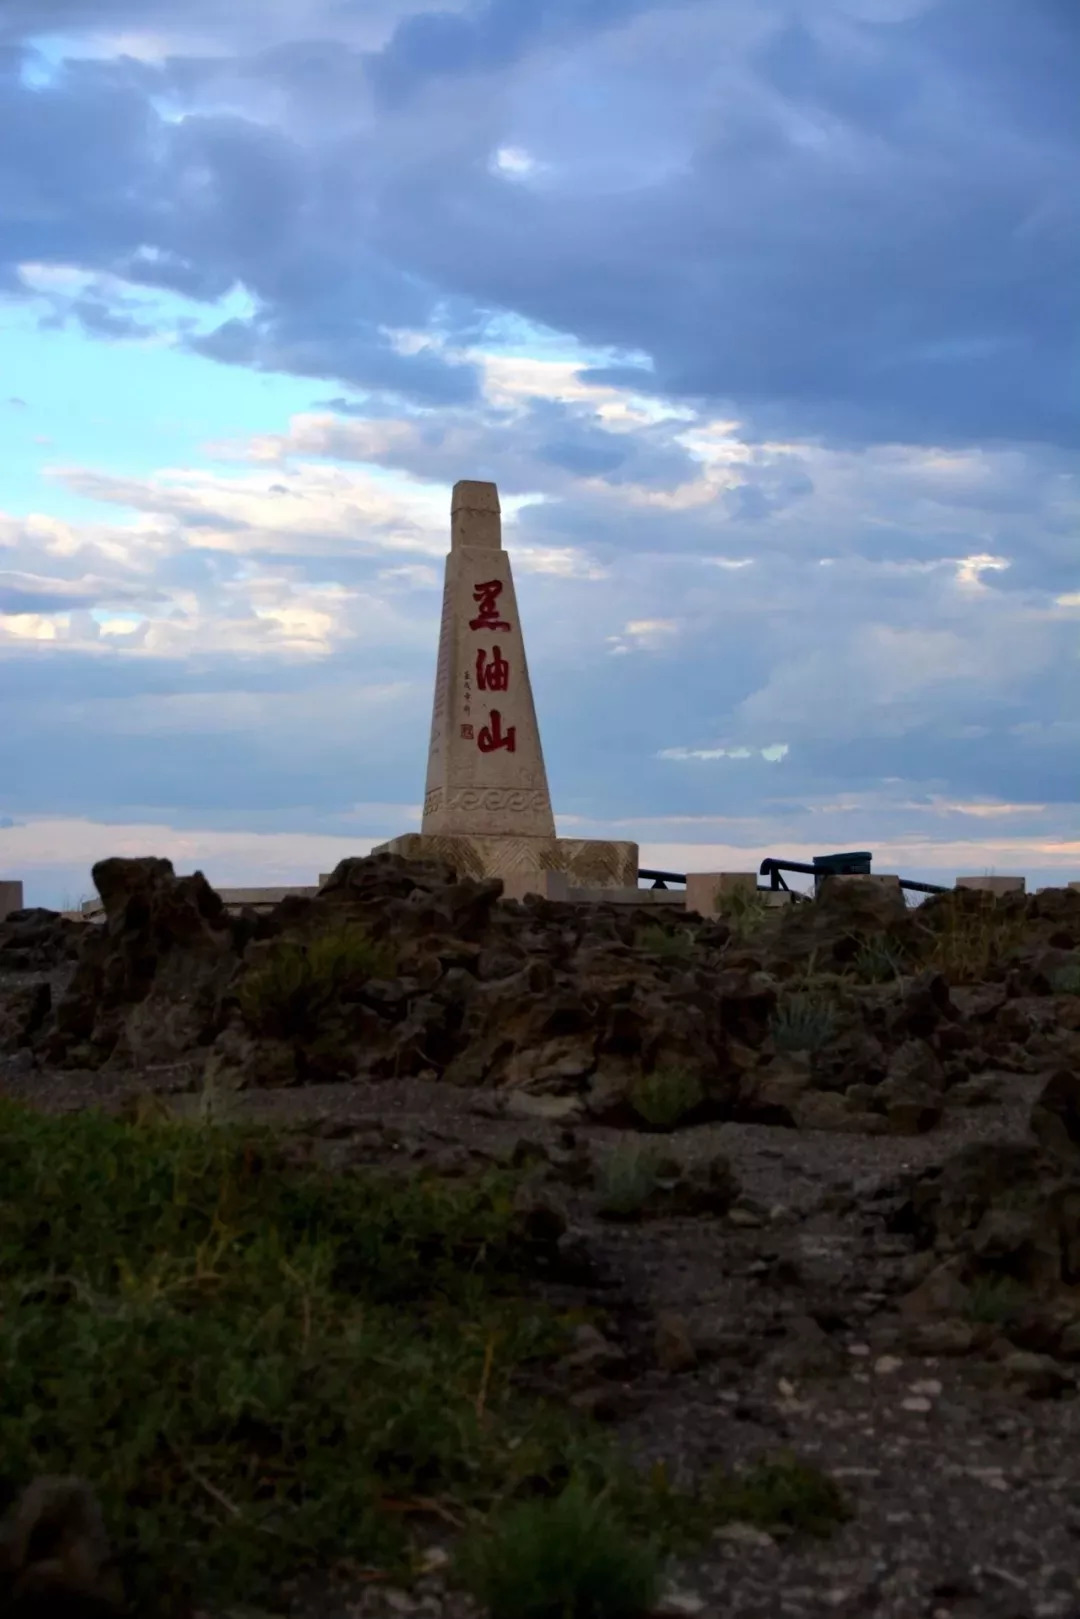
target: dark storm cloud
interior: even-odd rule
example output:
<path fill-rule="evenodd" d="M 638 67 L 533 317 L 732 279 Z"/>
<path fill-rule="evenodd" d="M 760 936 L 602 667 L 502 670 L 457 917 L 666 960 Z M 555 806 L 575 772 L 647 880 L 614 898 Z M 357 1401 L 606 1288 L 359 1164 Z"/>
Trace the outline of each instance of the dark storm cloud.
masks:
<path fill-rule="evenodd" d="M 19 286 L 14 267 L 25 262 L 72 264 L 206 300 L 241 282 L 262 303 L 260 316 L 190 340 L 191 346 L 226 362 L 336 379 L 355 386 L 399 392 L 426 402 L 464 401 L 476 395 L 475 368 L 431 354 L 400 355 L 382 329 L 386 324 L 427 323 L 438 297 L 352 240 L 346 230 L 350 208 L 307 154 L 286 136 L 234 116 L 191 116 L 178 123 L 162 119 L 123 62 L 75 64 L 46 88 L 30 89 L 11 76 L 0 89 L 0 189 L 8 200 L 0 219 L 0 274 Z M 57 324 L 70 316 L 105 338 L 137 336 L 142 328 L 123 309 L 107 307 L 101 295 L 64 300 L 53 293 L 49 320 Z"/>
<path fill-rule="evenodd" d="M 730 402 L 764 433 L 808 432 L 861 443 L 875 438 L 951 442 L 1001 437 L 1076 443 L 1080 421 L 1074 384 L 1080 317 L 1080 208 L 1076 200 L 1076 117 L 1065 91 L 1080 81 L 1080 31 L 1060 13 L 1003 0 L 943 0 L 907 23 L 888 28 L 828 27 L 830 7 L 809 8 L 802 24 L 777 28 L 734 68 L 723 37 L 728 7 L 654 14 L 657 67 L 591 64 L 604 110 L 594 119 L 597 136 L 612 122 L 628 146 L 634 141 L 633 95 L 639 79 L 697 113 L 697 133 L 663 182 L 580 194 L 571 183 L 578 158 L 558 140 L 562 115 L 576 112 L 553 96 L 546 139 L 539 116 L 520 139 L 556 167 L 550 182 L 515 186 L 475 165 L 416 174 L 407 197 L 388 196 L 382 241 L 431 277 L 594 342 L 649 352 L 656 391 Z M 464 213 L 487 243 L 482 260 L 450 225 Z M 965 39 L 980 37 L 975 67 L 965 59 Z"/>
<path fill-rule="evenodd" d="M 23 260 L 72 263 L 207 300 L 240 283 L 257 299 L 258 315 L 194 340 L 219 359 L 399 392 L 436 405 L 475 397 L 473 372 L 430 353 L 400 355 L 381 328 L 424 328 L 445 317 L 467 328 L 484 308 L 507 308 L 591 343 L 651 355 L 656 391 L 731 408 L 759 435 L 823 435 L 835 442 L 1037 440 L 1074 445 L 1080 434 L 1075 384 L 1080 336 L 1080 207 L 1076 199 L 1080 30 L 1067 7 L 1010 0 L 936 0 L 891 25 L 854 20 L 840 0 L 783 7 L 737 0 L 669 7 L 641 0 L 495 0 L 451 9 L 410 10 L 379 50 L 339 49 L 332 75 L 333 11 L 274 10 L 274 47 L 259 39 L 260 12 L 239 5 L 219 27 L 233 54 L 74 63 L 43 89 L 25 85 L 11 50 L 0 90 L 0 278 Z M 95 5 L 94 25 L 178 25 L 181 9 Z M 9 38 L 31 25 L 87 26 L 85 8 L 5 9 Z M 535 180 L 509 180 L 487 166 L 499 143 L 527 147 L 540 165 Z M 604 449 L 555 440 L 552 453 L 568 466 L 601 466 Z M 199 100 L 217 96 L 256 112 L 207 112 Z M 156 108 L 164 95 L 189 115 L 166 120 Z M 83 317 L 110 336 L 107 313 L 92 307 Z"/>
<path fill-rule="evenodd" d="M 389 101 L 401 101 L 431 80 L 452 79 L 479 73 L 491 73 L 510 66 L 536 46 L 565 46 L 580 37 L 623 25 L 650 5 L 650 0 L 528 0 L 488 0 L 456 12 L 439 9 L 424 10 L 402 20 L 383 49 L 371 57 L 370 78 Z"/>

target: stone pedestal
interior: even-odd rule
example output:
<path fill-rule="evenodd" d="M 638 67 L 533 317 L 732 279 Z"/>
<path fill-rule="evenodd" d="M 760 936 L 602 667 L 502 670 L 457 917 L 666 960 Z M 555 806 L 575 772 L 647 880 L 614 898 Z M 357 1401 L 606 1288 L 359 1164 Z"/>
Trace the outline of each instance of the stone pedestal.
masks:
<path fill-rule="evenodd" d="M 546 873 L 563 874 L 568 888 L 611 888 L 636 887 L 639 857 L 638 845 L 629 842 L 487 835 L 433 834 L 405 834 L 375 848 L 372 853 L 392 853 L 410 861 L 439 860 L 451 865 L 461 877 L 499 877 L 506 881 L 515 898 L 532 891 L 554 894 L 559 885 L 544 885 L 533 890 L 527 887 L 528 878 Z"/>
<path fill-rule="evenodd" d="M 1022 876 L 985 876 L 966 875 L 955 878 L 955 888 L 960 889 L 972 889 L 987 892 L 999 896 L 1013 892 L 1024 893 L 1026 886 L 1026 879 Z"/>

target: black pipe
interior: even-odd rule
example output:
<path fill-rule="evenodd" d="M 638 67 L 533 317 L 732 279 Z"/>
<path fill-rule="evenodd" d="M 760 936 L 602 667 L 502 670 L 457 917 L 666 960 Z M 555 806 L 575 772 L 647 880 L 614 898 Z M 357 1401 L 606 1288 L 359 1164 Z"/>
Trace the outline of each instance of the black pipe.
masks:
<path fill-rule="evenodd" d="M 645 868 L 639 868 L 637 875 L 639 879 L 651 880 L 653 889 L 666 889 L 669 882 L 679 883 L 685 885 L 686 881 L 685 874 L 681 874 Z"/>

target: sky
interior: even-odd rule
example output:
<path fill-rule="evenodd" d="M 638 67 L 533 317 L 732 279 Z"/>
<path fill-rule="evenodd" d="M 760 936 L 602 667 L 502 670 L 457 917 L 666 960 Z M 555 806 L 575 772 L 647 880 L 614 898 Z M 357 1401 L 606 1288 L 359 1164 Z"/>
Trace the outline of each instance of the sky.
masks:
<path fill-rule="evenodd" d="M 442 0 L 2 0 L 0 46 L 0 878 L 23 878 L 28 903 L 68 907 L 91 895 L 90 863 L 109 854 L 162 854 L 220 884 L 304 882 L 420 822 L 452 483 L 464 477 L 498 483 L 559 833 L 638 840 L 643 864 L 679 870 L 751 870 L 764 858 L 871 849 L 875 869 L 950 884 L 957 873 L 1024 873 L 1032 887 L 1080 878 L 1080 16 L 1074 0 Z"/>

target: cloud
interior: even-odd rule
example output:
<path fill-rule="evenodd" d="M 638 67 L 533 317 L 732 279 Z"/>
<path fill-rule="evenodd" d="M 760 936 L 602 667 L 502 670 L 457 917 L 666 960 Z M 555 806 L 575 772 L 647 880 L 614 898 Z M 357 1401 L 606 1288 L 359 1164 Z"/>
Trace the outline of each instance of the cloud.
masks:
<path fill-rule="evenodd" d="M 772 744 L 764 748 L 754 749 L 743 746 L 731 748 L 721 746 L 709 748 L 672 747 L 661 750 L 656 757 L 676 761 L 713 761 L 723 758 L 742 760 L 758 756 L 770 763 L 780 762 L 790 751 L 786 744 Z"/>
<path fill-rule="evenodd" d="M 643 388 L 732 410 L 760 436 L 963 445 L 992 438 L 1076 445 L 1074 290 L 1080 222 L 1072 178 L 1078 134 L 1074 97 L 1080 38 L 1061 8 L 950 0 L 913 7 L 727 0 L 715 5 L 496 0 L 435 10 L 376 7 L 375 43 L 358 43 L 353 7 L 316 6 L 301 22 L 297 6 L 238 4 L 227 19 L 162 4 L 154 17 L 172 51 L 70 59 L 35 89 L 13 64 L 0 86 L 0 152 L 8 152 L 9 224 L 0 263 L 11 276 L 26 259 L 74 264 L 207 301 L 243 285 L 256 306 L 187 339 L 222 362 L 325 378 L 439 405 L 476 399 L 475 373 L 436 348 L 402 355 L 383 328 L 477 331 L 495 311 L 510 311 L 587 343 L 648 356 Z M 614 447 L 575 434 L 548 447 L 574 470 L 608 470 Z M 85 298 L 70 311 L 105 336 L 129 335 L 133 319 Z M 39 30 L 71 28 L 77 14 L 57 4 L 35 10 Z M 97 5 L 91 37 L 132 17 L 131 7 Z M 734 497 L 747 519 L 769 509 L 762 486 Z M 505 151 L 530 154 L 509 176 L 490 160 Z M 30 13 L 6 7 L 8 38 L 24 33 Z M 193 43 L 210 29 L 219 49 L 182 52 L 185 28 Z"/>

